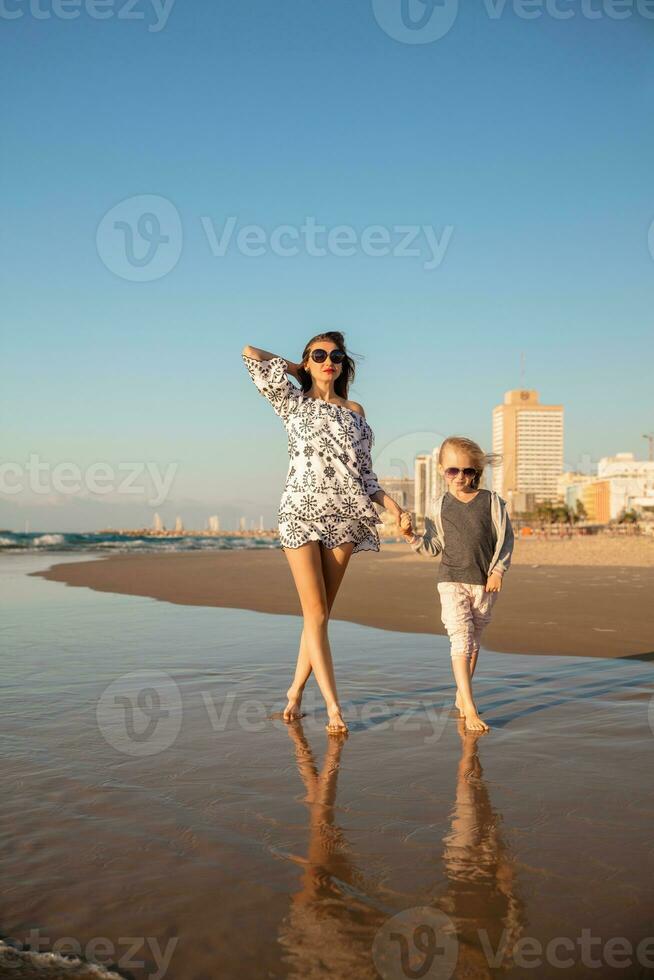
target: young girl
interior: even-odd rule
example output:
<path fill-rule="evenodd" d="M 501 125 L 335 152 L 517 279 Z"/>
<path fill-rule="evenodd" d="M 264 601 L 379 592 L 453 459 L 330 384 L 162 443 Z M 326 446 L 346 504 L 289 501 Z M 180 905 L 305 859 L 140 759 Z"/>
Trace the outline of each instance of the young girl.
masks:
<path fill-rule="evenodd" d="M 478 488 L 484 467 L 498 458 L 485 454 L 476 443 L 465 437 L 447 437 L 440 448 L 438 466 L 448 488 L 436 501 L 433 521 L 426 518 L 424 535 L 414 535 L 409 513 L 402 514 L 401 529 L 414 551 L 428 557 L 442 556 L 438 579 L 442 621 L 450 638 L 452 666 L 457 686 L 456 706 L 468 729 L 481 732 L 490 728 L 480 717 L 473 700 L 471 682 L 478 656 L 482 631 L 490 621 L 493 605 L 502 587 L 503 576 L 510 564 L 514 538 L 505 502 L 496 492 Z"/>

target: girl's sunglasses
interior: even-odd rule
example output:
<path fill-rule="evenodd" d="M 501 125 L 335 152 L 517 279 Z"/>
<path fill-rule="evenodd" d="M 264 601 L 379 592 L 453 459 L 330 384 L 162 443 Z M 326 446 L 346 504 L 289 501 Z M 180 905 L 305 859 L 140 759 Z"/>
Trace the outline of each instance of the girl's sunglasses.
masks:
<path fill-rule="evenodd" d="M 476 476 L 478 471 L 474 468 L 468 467 L 462 469 L 455 467 L 450 467 L 445 470 L 445 474 L 448 479 L 454 479 L 459 473 L 463 473 L 464 477 L 468 479 L 472 479 Z"/>
<path fill-rule="evenodd" d="M 346 356 L 344 352 L 336 349 L 328 353 L 323 349 L 318 348 L 313 350 L 310 355 L 313 361 L 318 363 L 322 363 L 329 357 L 332 363 L 339 364 L 343 362 Z"/>

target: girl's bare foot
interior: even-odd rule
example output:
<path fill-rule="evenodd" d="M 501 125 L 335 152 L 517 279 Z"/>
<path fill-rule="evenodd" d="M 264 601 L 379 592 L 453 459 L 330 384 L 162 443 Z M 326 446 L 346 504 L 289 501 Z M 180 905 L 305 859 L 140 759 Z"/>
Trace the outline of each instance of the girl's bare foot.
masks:
<path fill-rule="evenodd" d="M 340 707 L 336 706 L 328 711 L 329 720 L 326 729 L 328 733 L 333 735 L 344 734 L 348 732 L 348 728 L 342 717 Z"/>
<path fill-rule="evenodd" d="M 455 701 L 455 706 L 459 713 L 459 718 L 465 718 L 465 713 L 461 696 L 457 689 L 457 693 Z M 475 710 L 479 714 L 476 704 L 473 703 Z"/>
<path fill-rule="evenodd" d="M 465 720 L 465 728 L 470 731 L 477 732 L 482 732 L 489 731 L 489 726 L 479 716 L 475 708 L 473 707 L 468 711 L 464 711 L 463 716 Z"/>
<path fill-rule="evenodd" d="M 299 719 L 303 716 L 301 709 L 301 704 L 302 692 L 297 692 L 290 688 L 287 692 L 288 703 L 283 713 L 283 717 L 284 721 L 289 722 L 295 721 Z"/>

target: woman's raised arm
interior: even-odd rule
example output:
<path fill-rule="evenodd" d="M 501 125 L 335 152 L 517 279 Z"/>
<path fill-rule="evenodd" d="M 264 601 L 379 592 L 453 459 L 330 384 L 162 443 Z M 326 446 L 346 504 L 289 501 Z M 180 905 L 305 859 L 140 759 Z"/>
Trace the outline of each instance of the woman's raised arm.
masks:
<path fill-rule="evenodd" d="M 242 355 L 261 361 L 269 360 L 281 356 L 247 344 L 243 349 Z M 296 380 L 299 380 L 298 370 L 301 365 L 282 357 L 286 362 L 288 369 L 288 373 L 293 376 Z"/>

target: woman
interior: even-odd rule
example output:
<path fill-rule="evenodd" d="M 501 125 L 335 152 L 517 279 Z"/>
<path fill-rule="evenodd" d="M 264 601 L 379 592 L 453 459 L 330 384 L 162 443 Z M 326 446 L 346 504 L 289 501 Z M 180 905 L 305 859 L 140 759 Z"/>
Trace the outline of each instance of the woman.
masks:
<path fill-rule="evenodd" d="M 395 514 L 398 524 L 403 511 L 380 487 L 371 464 L 372 432 L 361 405 L 347 398 L 356 367 L 347 353 L 343 335 L 335 330 L 314 336 L 306 345 L 300 364 L 248 345 L 241 354 L 253 381 L 283 421 L 288 437 L 289 468 L 278 516 L 280 542 L 288 560 L 300 600 L 304 623 L 294 680 L 287 693 L 288 703 L 283 715 L 286 722 L 301 718 L 301 697 L 312 670 L 327 706 L 329 734 L 347 733 L 338 700 L 328 634 L 328 618 L 351 555 L 364 550 L 380 551 L 377 524 L 382 523 L 372 503 L 378 503 Z M 301 389 L 290 383 L 289 374 L 300 382 Z"/>

